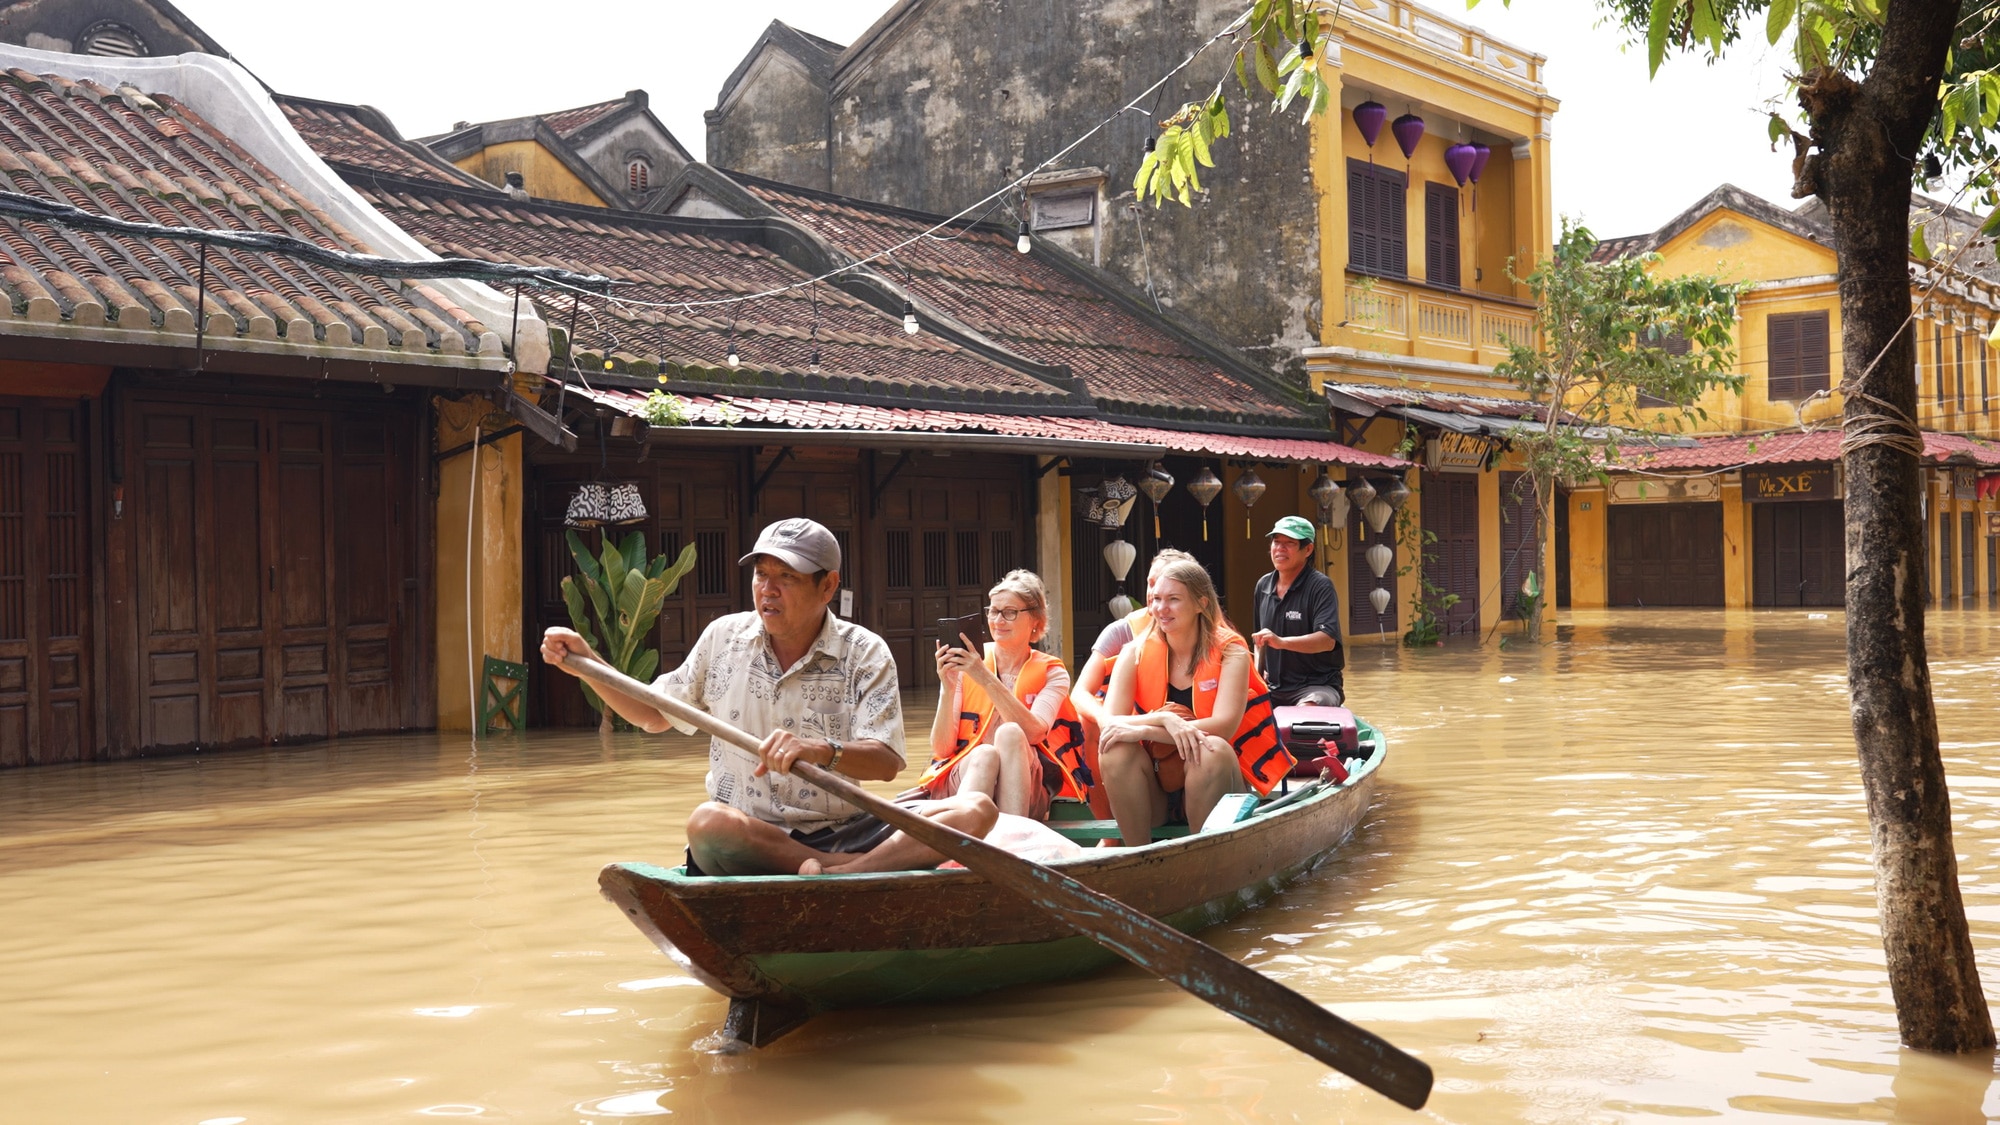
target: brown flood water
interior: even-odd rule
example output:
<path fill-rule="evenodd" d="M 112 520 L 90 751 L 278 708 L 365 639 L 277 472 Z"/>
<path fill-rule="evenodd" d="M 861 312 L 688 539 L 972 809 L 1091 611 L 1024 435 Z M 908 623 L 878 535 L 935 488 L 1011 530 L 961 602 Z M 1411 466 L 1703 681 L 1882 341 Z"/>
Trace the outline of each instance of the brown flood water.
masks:
<path fill-rule="evenodd" d="M 704 769 L 694 740 L 564 733 L 482 742 L 433 736 L 0 774 L 0 1121 L 45 1122 L 609 1121 L 657 1114 L 701 1121 L 1403 1121 L 1414 1116 L 1171 988 L 1125 967 L 1075 985 L 1018 991 L 954 1006 L 829 1015 L 765 1051 L 726 1057 L 696 1047 L 721 1022 L 725 1001 L 686 978 L 595 893 L 595 871 L 612 859 L 674 860 Z M 1362 651 L 1348 681 L 1359 708 L 1392 736 L 1378 804 L 1341 860 L 1273 904 L 1207 936 L 1215 944 L 1427 1059 L 1439 1078 L 1425 1121 L 1500 1122 L 1837 1119 L 1954 1125 L 2000 1114 L 1991 1058 L 1946 1062 L 1898 1051 L 1875 926 L 1868 839 L 1846 720 L 1839 613 L 1581 612 L 1549 647 Z M 1997 1008 L 2000 997 L 2000 612 L 1982 608 L 1933 616 L 1933 662 L 1969 910 Z"/>

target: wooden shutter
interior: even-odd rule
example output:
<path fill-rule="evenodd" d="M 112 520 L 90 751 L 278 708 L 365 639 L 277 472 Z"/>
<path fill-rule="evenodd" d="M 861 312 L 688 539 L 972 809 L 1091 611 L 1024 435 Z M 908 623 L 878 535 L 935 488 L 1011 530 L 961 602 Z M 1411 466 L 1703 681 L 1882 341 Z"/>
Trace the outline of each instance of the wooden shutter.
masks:
<path fill-rule="evenodd" d="M 1407 277 L 1407 255 L 1405 201 L 1406 178 L 1404 174 L 1365 162 L 1349 159 L 1348 193 L 1350 268 L 1363 273 L 1398 278 Z"/>
<path fill-rule="evenodd" d="M 1941 326 L 1934 324 L 1932 353 L 1936 388 L 1936 399 L 1938 407 L 1942 408 L 1948 393 L 1944 361 L 1943 340 Z"/>
<path fill-rule="evenodd" d="M 1800 397 L 1829 389 L 1830 374 L 1829 313 L 1822 311 L 1800 314 L 1799 349 L 1800 360 L 1799 375 Z"/>
<path fill-rule="evenodd" d="M 1426 184 L 1425 207 L 1425 232 L 1426 278 L 1431 284 L 1456 289 L 1461 286 L 1461 271 L 1459 229 L 1459 191 L 1451 186 L 1433 182 Z"/>
<path fill-rule="evenodd" d="M 1773 401 L 1795 400 L 1804 396 L 1800 388 L 1801 379 L 1800 317 L 1794 314 L 1770 315 L 1767 321 L 1768 343 L 1768 398 Z"/>

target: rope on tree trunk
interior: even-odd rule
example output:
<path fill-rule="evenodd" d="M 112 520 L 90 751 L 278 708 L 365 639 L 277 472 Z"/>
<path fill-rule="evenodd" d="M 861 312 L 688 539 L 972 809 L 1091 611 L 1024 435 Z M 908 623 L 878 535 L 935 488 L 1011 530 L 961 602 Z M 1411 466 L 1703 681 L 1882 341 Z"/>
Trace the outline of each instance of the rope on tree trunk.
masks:
<path fill-rule="evenodd" d="M 1876 396 L 1848 387 L 1845 391 L 1850 401 L 1859 400 L 1879 409 L 1875 411 L 1849 414 L 1844 418 L 1839 453 L 1844 458 L 1853 451 L 1875 445 L 1885 445 L 1919 460 L 1926 454 L 1922 432 L 1914 419 L 1899 407 Z"/>

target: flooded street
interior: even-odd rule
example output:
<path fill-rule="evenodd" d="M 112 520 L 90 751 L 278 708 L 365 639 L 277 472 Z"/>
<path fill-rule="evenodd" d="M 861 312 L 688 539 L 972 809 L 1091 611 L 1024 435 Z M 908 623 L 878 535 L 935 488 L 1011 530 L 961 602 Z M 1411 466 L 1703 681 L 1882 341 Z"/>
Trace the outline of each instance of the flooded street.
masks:
<path fill-rule="evenodd" d="M 1341 859 L 1272 905 L 1207 934 L 1208 940 L 1428 1060 L 1439 1080 L 1428 1110 L 1414 1116 L 1172 988 L 1124 967 L 1079 984 L 1017 991 L 947 1007 L 834 1014 L 757 1054 L 717 1057 L 696 1048 L 721 1022 L 726 1002 L 684 976 L 596 893 L 595 872 L 610 860 L 678 861 L 684 815 L 700 797 L 704 754 L 693 739 L 567 732 L 470 744 L 456 736 L 356 740 L 276 751 L 0 773 L 0 1120 L 85 1122 L 604 1121 L 659 1114 L 700 1121 L 1312 1121 L 1589 1122 L 1824 1119 L 1954 1124 L 2000 1115 L 1991 1058 L 1952 1063 L 1899 1052 L 1876 933 L 1867 834 L 1843 694 L 1842 618 L 1835 612 L 1578 612 L 1557 643 L 1540 648 L 1363 649 L 1350 660 L 1351 698 L 1392 740 L 1378 803 Z M 1991 1000 L 2000 993 L 2000 610 L 1935 613 L 1932 657 L 1967 900 Z"/>

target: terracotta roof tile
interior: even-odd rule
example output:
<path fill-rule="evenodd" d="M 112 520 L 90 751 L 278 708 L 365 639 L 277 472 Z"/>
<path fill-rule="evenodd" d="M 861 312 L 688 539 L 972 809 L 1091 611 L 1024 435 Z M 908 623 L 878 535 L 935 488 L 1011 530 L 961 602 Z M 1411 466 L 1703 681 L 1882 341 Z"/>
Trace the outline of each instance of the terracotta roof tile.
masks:
<path fill-rule="evenodd" d="M 896 280 L 907 266 L 912 296 L 1033 361 L 1070 367 L 1099 402 L 1140 408 L 1237 413 L 1291 427 L 1311 424 L 1316 415 L 1306 407 L 1217 364 L 1169 332 L 1124 308 L 1101 291 L 1075 280 L 1051 264 L 1018 253 L 1011 237 L 977 229 L 954 237 L 926 239 L 878 264 L 879 273 Z M 811 196 L 764 183 L 745 184 L 753 194 L 856 258 L 877 253 L 928 229 L 933 222 L 903 212 Z"/>
<path fill-rule="evenodd" d="M 421 146 L 384 133 L 353 107 L 318 102 L 308 99 L 279 95 L 273 98 L 296 130 L 317 153 L 332 163 L 405 177 L 468 185 L 482 183 Z"/>
<path fill-rule="evenodd" d="M 1840 460 L 1840 432 L 1836 430 L 1807 431 L 1704 437 L 1685 447 L 1650 449 L 1628 443 L 1612 466 L 1649 469 L 1719 470 L 1758 465 L 1828 462 Z M 1926 464 L 1969 464 L 2000 468 L 2000 441 L 1927 431 L 1923 435 Z"/>
<path fill-rule="evenodd" d="M 627 98 L 622 97 L 608 101 L 541 115 L 543 120 L 560 136 L 568 137 L 580 130 L 630 105 Z"/>
<path fill-rule="evenodd" d="M 578 349 L 589 375 L 601 369 L 604 354 L 638 356 L 634 372 L 648 375 L 663 365 L 684 369 L 686 378 L 709 382 L 765 377 L 769 382 L 858 393 L 922 393 L 955 399 L 1071 402 L 1068 392 L 930 334 L 907 336 L 898 319 L 827 285 L 818 288 L 816 346 L 812 329 L 815 303 L 804 289 L 737 306 L 673 308 L 675 301 L 697 302 L 744 290 L 762 291 L 791 285 L 809 276 L 759 245 L 690 236 L 672 227 L 683 220 L 629 216 L 609 225 L 533 201 L 509 200 L 503 207 L 466 199 L 461 207 L 443 190 L 433 195 L 412 184 L 396 196 L 378 195 L 384 214 L 419 238 L 484 259 L 551 265 L 634 280 L 615 294 L 626 306 L 585 295 L 576 314 Z M 536 289 L 530 294 L 549 323 L 562 332 L 571 321 L 572 293 Z M 743 367 L 733 373 L 723 363 L 733 336 Z M 813 350 L 820 351 L 820 372 L 810 371 Z"/>
<path fill-rule="evenodd" d="M 14 157 L 0 162 L 0 186 L 131 221 L 288 234 L 341 250 L 371 251 L 315 209 L 301 206 L 299 194 L 195 113 L 164 96 L 146 96 L 128 88 L 116 96 L 63 98 L 54 89 L 74 84 L 13 69 L 0 82 L 0 150 Z M 187 243 L 76 231 L 42 222 L 0 219 L 0 276 L 8 292 L 0 314 L 50 325 L 186 332 L 193 331 L 199 249 Z M 410 322 L 436 322 L 427 346 L 448 354 L 478 351 L 481 329 L 464 313 L 427 290 L 256 252 L 217 247 L 208 252 L 209 331 L 300 347 L 350 348 L 382 335 L 379 326 L 341 310 L 356 307 L 392 310 Z"/>
<path fill-rule="evenodd" d="M 691 420 L 697 425 L 724 426 L 741 424 L 803 428 L 923 433 L 983 433 L 1014 437 L 1158 446 L 1189 454 L 1285 461 L 1317 461 L 1361 468 L 1399 469 L 1409 467 L 1409 461 L 1359 450 L 1329 440 L 1208 434 L 1130 425 L 1097 418 L 981 413 L 919 408 L 899 408 L 812 400 L 725 396 L 694 396 L 686 400 Z M 642 418 L 644 394 L 609 387 L 583 391 L 572 387 L 569 393 L 580 394 Z"/>

